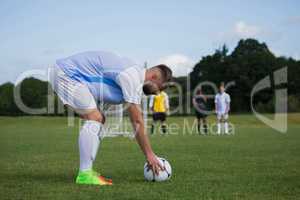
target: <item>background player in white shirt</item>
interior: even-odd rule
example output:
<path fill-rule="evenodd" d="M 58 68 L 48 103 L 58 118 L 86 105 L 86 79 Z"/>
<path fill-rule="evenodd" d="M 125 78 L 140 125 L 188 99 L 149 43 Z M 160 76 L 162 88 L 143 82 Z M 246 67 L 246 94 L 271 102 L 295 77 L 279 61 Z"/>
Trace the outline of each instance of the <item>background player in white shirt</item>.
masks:
<path fill-rule="evenodd" d="M 79 138 L 80 162 L 80 168 L 79 173 L 76 179 L 76 183 L 81 184 L 112 185 L 111 181 L 101 176 L 92 169 L 93 165 L 100 143 L 103 138 L 103 125 L 105 122 L 105 117 L 101 111 L 97 108 L 97 102 L 101 102 L 113 104 L 128 103 L 128 110 L 133 127 L 135 131 L 135 137 L 150 166 L 156 173 L 163 168 L 153 151 L 147 136 L 140 106 L 142 95 L 150 95 L 158 93 L 172 77 L 172 72 L 166 65 L 158 65 L 148 69 L 141 68 L 128 59 L 119 56 L 109 52 L 97 51 L 91 51 L 78 54 L 65 58 L 57 60 L 51 76 L 50 82 L 54 90 L 65 105 L 67 105 L 77 112 L 85 121 L 80 131 Z"/>
<path fill-rule="evenodd" d="M 224 124 L 225 134 L 228 134 L 228 115 L 230 108 L 230 95 L 225 92 L 224 84 L 222 83 L 221 83 L 219 88 L 219 92 L 215 97 L 215 109 L 217 116 L 217 134 L 221 134 L 221 123 L 223 123 Z"/>

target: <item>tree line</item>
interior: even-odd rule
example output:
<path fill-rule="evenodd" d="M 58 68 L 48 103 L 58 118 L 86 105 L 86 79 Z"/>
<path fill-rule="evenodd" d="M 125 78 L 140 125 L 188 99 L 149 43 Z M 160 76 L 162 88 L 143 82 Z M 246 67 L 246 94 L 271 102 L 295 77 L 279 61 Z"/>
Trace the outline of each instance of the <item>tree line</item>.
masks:
<path fill-rule="evenodd" d="M 278 57 L 273 54 L 265 43 L 253 39 L 240 40 L 234 49 L 230 54 L 225 44 L 222 48 L 216 50 L 213 54 L 202 57 L 194 67 L 191 73 L 184 77 L 177 77 L 173 80 L 180 85 L 182 89 L 183 95 L 182 99 L 172 98 L 170 100 L 171 107 L 177 107 L 180 102 L 182 102 L 182 107 L 177 114 L 186 114 L 188 110 L 194 110 L 191 108 L 187 108 L 187 104 L 192 106 L 191 102 L 191 97 L 195 88 L 206 81 L 218 85 L 222 82 L 226 83 L 234 83 L 226 90 L 230 95 L 232 100 L 231 109 L 234 112 L 251 112 L 250 102 L 250 95 L 253 88 L 258 82 L 268 76 L 270 77 L 270 86 L 254 95 L 253 101 L 255 108 L 261 112 L 274 112 L 275 97 L 274 92 L 277 89 L 287 89 L 288 93 L 288 112 L 300 112 L 300 61 L 292 58 L 282 57 Z M 15 87 L 21 87 L 21 98 L 25 105 L 31 108 L 38 108 L 47 107 L 49 92 L 52 93 L 48 82 L 33 78 L 27 78 L 17 85 L 10 83 L 5 83 L 0 86 L 0 115 L 16 116 L 21 115 L 27 115 L 19 109 L 15 102 L 13 93 Z M 287 66 L 287 82 L 280 85 L 274 84 L 274 72 Z M 50 115 L 64 115 L 66 111 L 60 112 L 57 110 L 58 104 L 62 104 L 55 95 L 55 112 Z M 214 94 L 215 92 L 211 86 L 203 84 L 202 89 L 205 94 Z M 171 87 L 166 90 L 171 96 L 178 91 Z M 209 99 L 209 104 L 213 109 L 213 99 Z M 186 81 L 190 80 L 190 84 Z"/>
<path fill-rule="evenodd" d="M 191 87 L 195 88 L 200 80 L 202 81 L 207 80 L 219 85 L 221 82 L 228 83 L 232 82 L 234 84 L 226 90 L 231 96 L 232 101 L 231 110 L 235 112 L 247 112 L 251 111 L 250 102 L 251 92 L 256 85 L 263 79 L 267 77 L 270 79 L 270 86 L 261 91 L 257 92 L 253 97 L 253 103 L 256 110 L 263 112 L 274 112 L 274 105 L 276 100 L 274 91 L 281 89 L 287 89 L 288 93 L 288 111 L 293 112 L 300 111 L 300 89 L 299 91 L 300 83 L 300 61 L 292 58 L 281 57 L 277 57 L 271 52 L 266 44 L 253 39 L 248 39 L 244 40 L 240 40 L 234 50 L 229 54 L 226 46 L 216 50 L 214 54 L 203 57 L 195 66 L 190 75 L 191 81 Z M 287 79 L 286 83 L 276 84 L 274 79 L 283 77 L 275 77 L 273 73 L 286 67 L 287 71 Z M 209 93 L 212 88 L 202 88 L 205 92 Z M 279 74 L 284 77 L 286 74 Z"/>

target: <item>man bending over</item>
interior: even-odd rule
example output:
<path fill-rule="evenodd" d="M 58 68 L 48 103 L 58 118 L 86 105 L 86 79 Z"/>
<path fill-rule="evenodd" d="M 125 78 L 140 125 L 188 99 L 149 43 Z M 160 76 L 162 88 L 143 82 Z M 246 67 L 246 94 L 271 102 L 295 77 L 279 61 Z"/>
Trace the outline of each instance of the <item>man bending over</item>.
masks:
<path fill-rule="evenodd" d="M 75 182 L 79 184 L 111 185 L 112 181 L 101 176 L 93 170 L 93 163 L 104 134 L 103 124 L 105 123 L 105 117 L 97 107 L 97 102 L 113 104 L 127 103 L 130 117 L 135 133 L 135 137 L 151 168 L 157 173 L 163 169 L 151 147 L 145 128 L 140 106 L 141 100 L 143 94 L 148 95 L 157 94 L 172 77 L 172 72 L 166 65 L 158 65 L 148 69 L 141 68 L 128 59 L 120 57 L 112 53 L 100 51 L 92 51 L 77 54 L 69 57 L 57 60 L 54 68 L 53 68 L 50 82 L 54 90 L 65 105 L 69 106 L 81 116 L 85 121 L 80 131 L 79 138 L 80 164 L 79 172 Z"/>

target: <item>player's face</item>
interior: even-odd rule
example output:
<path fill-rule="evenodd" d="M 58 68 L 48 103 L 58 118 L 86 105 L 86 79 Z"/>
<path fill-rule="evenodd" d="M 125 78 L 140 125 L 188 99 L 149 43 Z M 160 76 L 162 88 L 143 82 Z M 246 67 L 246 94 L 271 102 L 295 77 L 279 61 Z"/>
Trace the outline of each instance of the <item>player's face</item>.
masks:
<path fill-rule="evenodd" d="M 220 86 L 220 93 L 223 93 L 225 90 L 224 86 Z"/>
<path fill-rule="evenodd" d="M 156 69 L 148 71 L 148 74 L 146 78 L 147 81 L 145 83 L 143 87 L 144 94 L 147 95 L 157 94 L 162 90 L 164 89 L 166 85 L 165 86 L 164 78 L 163 78 L 161 73 L 160 70 Z"/>
<path fill-rule="evenodd" d="M 156 74 L 156 76 L 154 76 L 152 81 L 156 84 L 159 89 L 162 90 L 165 88 L 165 83 L 164 78 L 163 78 L 161 73 L 158 71 Z"/>

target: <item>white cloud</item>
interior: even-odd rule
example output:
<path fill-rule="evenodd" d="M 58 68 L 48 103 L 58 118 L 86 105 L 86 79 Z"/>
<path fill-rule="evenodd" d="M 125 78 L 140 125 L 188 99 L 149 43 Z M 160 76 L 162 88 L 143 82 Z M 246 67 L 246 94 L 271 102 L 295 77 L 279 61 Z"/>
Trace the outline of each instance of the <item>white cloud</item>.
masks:
<path fill-rule="evenodd" d="M 254 25 L 249 24 L 244 21 L 240 20 L 235 23 L 230 27 L 226 30 L 223 30 L 218 33 L 217 34 L 215 38 L 216 38 L 214 44 L 215 46 L 225 44 L 223 43 L 235 45 L 236 43 L 239 39 L 254 38 L 275 38 L 275 35 L 278 41 L 279 35 L 277 34 L 274 35 L 273 31 Z"/>
<path fill-rule="evenodd" d="M 158 64 L 165 64 L 169 66 L 172 69 L 174 77 L 175 76 L 184 76 L 188 75 L 189 72 L 191 72 L 195 64 L 195 61 L 194 61 L 190 58 L 184 55 L 180 54 L 173 54 L 159 59 L 157 63 Z"/>
<path fill-rule="evenodd" d="M 243 38 L 254 37 L 258 36 L 261 32 L 261 31 L 260 27 L 248 24 L 243 21 L 240 21 L 236 23 L 234 27 L 234 33 L 238 36 Z"/>

